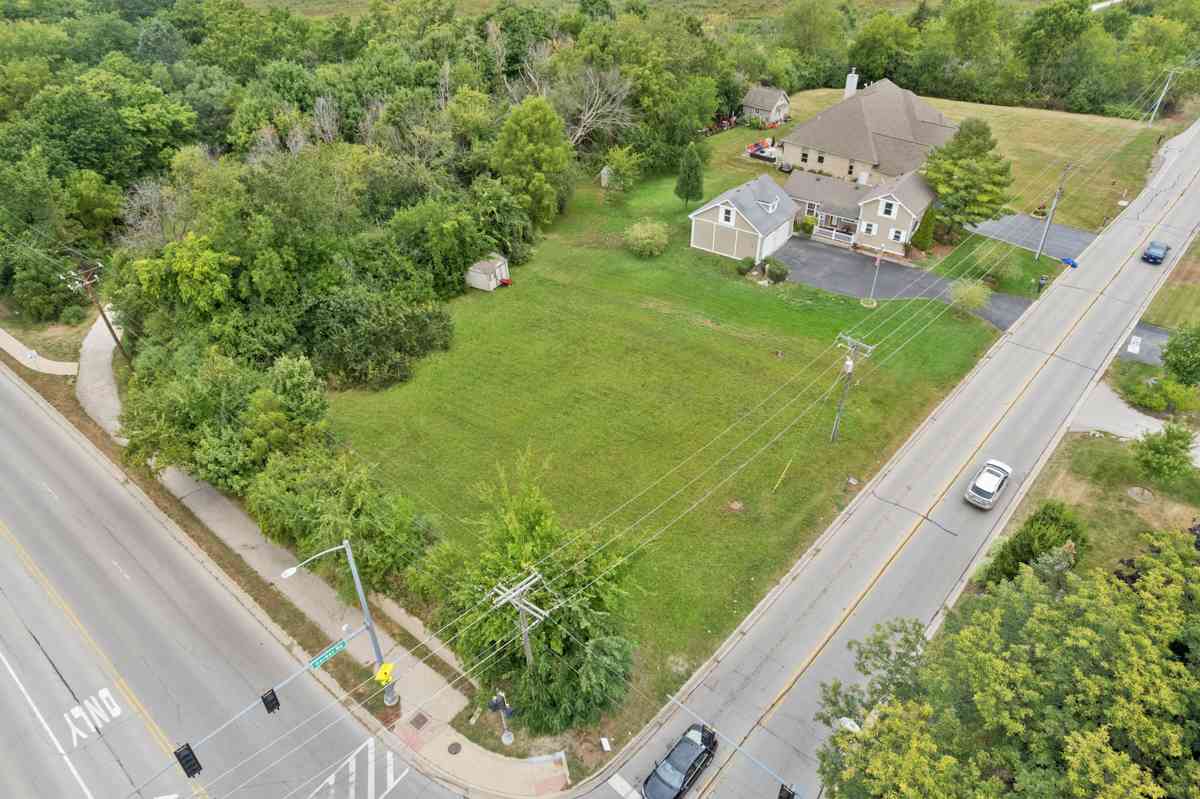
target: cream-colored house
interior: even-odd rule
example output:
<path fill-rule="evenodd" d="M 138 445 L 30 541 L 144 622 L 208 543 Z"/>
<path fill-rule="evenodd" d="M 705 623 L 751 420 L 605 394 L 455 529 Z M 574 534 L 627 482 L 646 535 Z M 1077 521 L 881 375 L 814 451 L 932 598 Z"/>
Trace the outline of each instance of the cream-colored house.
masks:
<path fill-rule="evenodd" d="M 918 169 L 924 162 L 930 150 L 947 142 L 957 130 L 957 126 L 922 99 L 886 79 L 875 82 L 861 90 L 857 89 L 858 75 L 852 70 L 847 79 L 843 100 L 799 125 L 783 139 L 780 145 L 780 160 L 800 170 L 815 172 L 841 179 L 875 185 Z"/>
<path fill-rule="evenodd" d="M 782 247 L 790 238 L 798 208 L 782 187 L 766 175 L 761 175 L 753 180 L 725 192 L 688 215 L 691 222 L 691 246 L 709 252 L 737 259 L 752 257 L 757 264 Z"/>
<path fill-rule="evenodd" d="M 781 123 L 788 118 L 790 111 L 790 100 L 787 94 L 783 90 L 767 86 L 755 85 L 748 90 L 742 101 L 742 115 L 760 119 L 765 123 L 772 124 Z"/>
<path fill-rule="evenodd" d="M 937 196 L 921 175 L 914 171 L 874 186 L 869 186 L 797 171 L 788 178 L 785 189 L 804 215 L 815 219 L 813 236 L 836 244 L 901 255 L 906 252 L 906 245 Z"/>

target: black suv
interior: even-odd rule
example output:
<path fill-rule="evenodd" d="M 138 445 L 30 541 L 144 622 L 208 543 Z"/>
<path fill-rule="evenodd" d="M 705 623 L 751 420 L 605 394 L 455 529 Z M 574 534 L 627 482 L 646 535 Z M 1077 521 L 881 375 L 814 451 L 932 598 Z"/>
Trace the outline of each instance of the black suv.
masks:
<path fill-rule="evenodd" d="M 686 794 L 695 783 L 700 775 L 713 759 L 717 746 L 717 739 L 713 730 L 700 724 L 692 724 L 663 761 L 658 762 L 655 769 L 646 779 L 641 788 L 642 796 L 648 799 L 678 799 Z"/>

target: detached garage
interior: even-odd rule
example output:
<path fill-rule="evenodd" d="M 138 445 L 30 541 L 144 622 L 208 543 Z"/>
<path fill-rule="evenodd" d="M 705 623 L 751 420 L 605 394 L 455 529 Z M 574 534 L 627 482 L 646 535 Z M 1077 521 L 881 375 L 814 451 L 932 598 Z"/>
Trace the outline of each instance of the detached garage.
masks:
<path fill-rule="evenodd" d="M 759 263 L 783 246 L 790 238 L 798 207 L 777 183 L 764 174 L 755 179 L 722 194 L 689 215 L 692 224 L 691 247 L 740 260 L 749 256 Z"/>

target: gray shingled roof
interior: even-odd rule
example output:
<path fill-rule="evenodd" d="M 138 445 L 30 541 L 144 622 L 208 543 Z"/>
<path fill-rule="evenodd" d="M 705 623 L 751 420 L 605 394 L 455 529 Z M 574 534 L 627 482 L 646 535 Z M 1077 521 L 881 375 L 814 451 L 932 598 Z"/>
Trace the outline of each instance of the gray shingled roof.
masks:
<path fill-rule="evenodd" d="M 767 111 L 772 110 L 782 96 L 785 101 L 789 98 L 783 90 L 772 87 L 755 85 L 748 90 L 742 101 L 742 106 Z"/>
<path fill-rule="evenodd" d="M 793 198 L 820 203 L 822 212 L 835 214 L 852 219 L 858 218 L 860 213 L 859 203 L 870 193 L 870 187 L 864 186 L 836 178 L 801 171 L 797 169 L 789 177 L 783 189 Z"/>
<path fill-rule="evenodd" d="M 723 193 L 691 213 L 688 218 L 692 218 L 720 204 L 729 203 L 737 209 L 761 235 L 769 234 L 786 221 L 794 219 L 798 208 L 782 187 L 766 175 L 759 175 L 757 178 Z M 765 206 L 769 206 L 772 201 L 778 201 L 774 212 L 769 212 Z"/>
<path fill-rule="evenodd" d="M 923 177 L 917 171 L 912 171 L 874 187 L 860 202 L 867 202 L 891 194 L 912 213 L 920 217 L 924 212 L 936 199 L 936 194 Z"/>
<path fill-rule="evenodd" d="M 885 174 L 899 174 L 913 170 L 922 164 L 930 149 L 944 144 L 957 131 L 957 126 L 937 110 L 911 92 L 901 88 L 889 80 L 883 78 L 796 127 L 783 141 L 790 145 L 815 148 L 833 154 L 872 164 Z"/>

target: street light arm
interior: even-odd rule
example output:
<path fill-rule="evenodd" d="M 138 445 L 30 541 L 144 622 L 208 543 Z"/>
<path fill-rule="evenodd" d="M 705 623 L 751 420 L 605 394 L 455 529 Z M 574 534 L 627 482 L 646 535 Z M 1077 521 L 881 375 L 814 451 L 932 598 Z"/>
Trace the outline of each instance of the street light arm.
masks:
<path fill-rule="evenodd" d="M 284 579 L 291 577 L 301 568 L 307 564 L 325 555 L 336 551 L 345 549 L 345 542 L 343 544 L 330 548 L 314 555 L 294 566 L 290 567 L 283 572 L 281 576 Z"/>

